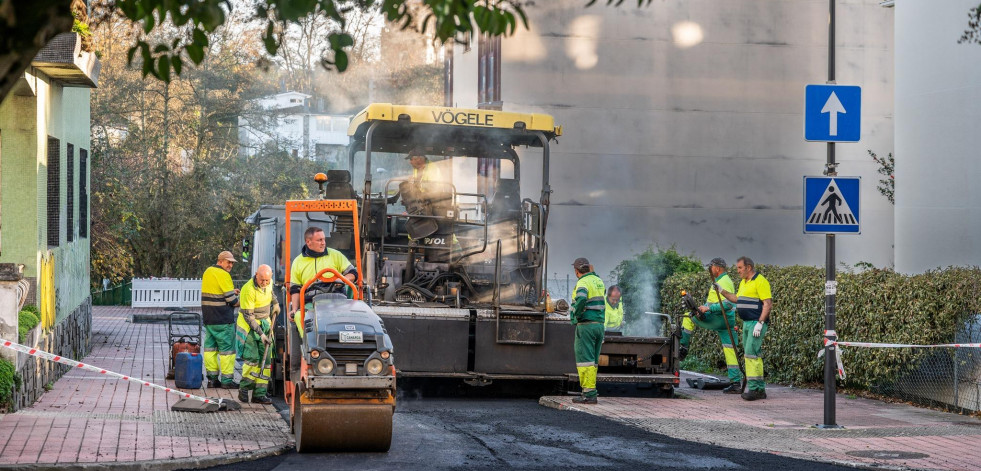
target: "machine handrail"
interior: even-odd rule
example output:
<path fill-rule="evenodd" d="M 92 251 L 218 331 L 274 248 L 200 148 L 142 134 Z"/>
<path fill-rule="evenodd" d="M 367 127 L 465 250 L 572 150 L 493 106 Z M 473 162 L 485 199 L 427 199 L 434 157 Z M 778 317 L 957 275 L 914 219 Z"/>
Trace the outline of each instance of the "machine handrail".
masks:
<path fill-rule="evenodd" d="M 300 297 L 300 321 L 298 325 L 298 329 L 302 328 L 301 326 L 305 325 L 305 291 L 315 282 L 319 282 L 330 283 L 338 279 L 342 281 L 352 289 L 353 295 L 353 299 L 357 300 L 361 300 L 361 294 L 355 284 L 346 278 L 335 269 L 328 267 L 319 271 L 314 277 L 309 280 L 301 287 L 299 295 Z M 330 278 L 322 276 L 329 271 L 332 276 Z"/>

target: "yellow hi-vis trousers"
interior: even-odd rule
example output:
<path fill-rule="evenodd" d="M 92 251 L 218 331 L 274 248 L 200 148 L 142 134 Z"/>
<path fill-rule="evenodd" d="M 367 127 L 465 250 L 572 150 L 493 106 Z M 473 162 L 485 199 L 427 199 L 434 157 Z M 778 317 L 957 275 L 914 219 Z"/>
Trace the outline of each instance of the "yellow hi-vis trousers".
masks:
<path fill-rule="evenodd" d="M 759 337 L 753 337 L 753 331 L 758 321 L 744 321 L 743 326 L 743 332 L 745 352 L 745 364 L 749 390 L 757 390 L 761 391 L 765 390 L 764 370 L 763 363 L 761 356 L 761 349 L 763 340 L 768 330 L 768 325 L 764 323 Z"/>
<path fill-rule="evenodd" d="M 605 333 L 605 328 L 603 322 L 588 322 L 576 324 L 574 348 L 577 370 L 583 397 L 598 397 L 598 392 L 596 387 L 599 356 Z"/>
<path fill-rule="evenodd" d="M 234 382 L 235 348 L 234 346 L 235 324 L 217 324 L 213 325 L 205 325 L 204 340 L 204 364 L 207 376 L 210 380 L 221 379 L 223 383 L 229 384 Z"/>

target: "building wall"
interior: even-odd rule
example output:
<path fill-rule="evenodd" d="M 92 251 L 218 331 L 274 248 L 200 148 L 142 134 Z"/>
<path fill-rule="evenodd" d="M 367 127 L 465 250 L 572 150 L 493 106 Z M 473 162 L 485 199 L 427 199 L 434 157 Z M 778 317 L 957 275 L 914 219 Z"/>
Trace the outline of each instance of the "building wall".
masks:
<path fill-rule="evenodd" d="M 37 133 L 37 105 L 34 97 L 11 95 L 0 104 L 0 197 L 2 201 L 0 220 L 3 230 L 0 252 L 0 262 L 24 264 L 24 277 L 29 278 L 37 277 L 37 248 L 42 236 L 38 222 L 38 206 L 34 202 L 38 200 L 38 190 L 44 188 L 31 183 L 37 181 L 39 169 L 38 149 L 35 137 Z"/>
<path fill-rule="evenodd" d="M 981 265 L 981 207 L 977 206 L 981 196 L 978 181 L 981 176 L 981 162 L 977 156 L 981 141 L 981 113 L 977 104 L 981 101 L 981 44 L 958 44 L 957 40 L 967 27 L 967 12 L 979 3 L 973 0 L 954 0 L 939 2 L 920 0 L 903 0 L 895 3 L 896 79 L 896 220 L 896 269 L 903 272 L 920 272 L 933 268 L 951 265 Z"/>
<path fill-rule="evenodd" d="M 3 199 L 3 246 L 0 261 L 25 264 L 24 277 L 37 279 L 39 283 L 54 282 L 51 288 L 36 290 L 37 296 L 34 300 L 40 307 L 47 327 L 71 314 L 89 298 L 89 237 L 80 237 L 80 178 L 90 179 L 91 153 L 86 175 L 80 175 L 80 149 L 90 150 L 90 92 L 87 88 L 63 87 L 41 73 L 29 71 L 28 77 L 37 96 L 11 96 L 0 105 L 0 136 L 3 140 L 0 180 L 0 195 Z M 60 221 L 60 246 L 49 249 L 47 242 L 48 136 L 59 139 L 61 163 L 59 180 L 61 208 Z M 74 184 L 73 227 L 67 228 L 68 170 L 67 144 L 74 146 L 73 170 Z M 74 235 L 73 240 L 68 242 L 67 234 L 70 229 Z M 46 271 L 40 268 L 51 265 Z"/>
<path fill-rule="evenodd" d="M 549 113 L 565 131 L 552 148 L 550 179 L 554 189 L 549 230 L 551 272 L 564 273 L 573 257 L 587 255 L 604 277 L 620 261 L 656 244 L 694 253 L 704 260 L 720 255 L 732 262 L 740 255 L 749 255 L 760 263 L 823 265 L 825 238 L 802 234 L 802 176 L 822 173 L 827 145 L 802 140 L 804 86 L 827 80 L 827 0 L 733 0 L 664 0 L 639 9 L 628 2 L 616 9 L 599 5 L 586 9 L 580 1 L 537 2 L 529 11 L 530 28 L 502 43 L 502 95 L 505 110 Z M 879 7 L 879 0 L 838 1 L 837 82 L 864 86 L 862 143 L 837 145 L 840 174 L 863 176 L 863 235 L 838 238 L 838 259 L 846 263 L 867 261 L 879 266 L 892 265 L 892 206 L 873 189 L 878 178 L 867 150 L 885 154 L 892 151 L 892 10 Z M 540 160 L 532 156 L 523 164 L 523 196 L 537 199 L 541 180 Z M 477 87 L 461 70 L 454 78 L 454 99 L 459 106 L 475 106 L 463 100 Z M 454 53 L 455 67 L 465 68 L 477 50 L 464 54 L 459 47 Z"/>

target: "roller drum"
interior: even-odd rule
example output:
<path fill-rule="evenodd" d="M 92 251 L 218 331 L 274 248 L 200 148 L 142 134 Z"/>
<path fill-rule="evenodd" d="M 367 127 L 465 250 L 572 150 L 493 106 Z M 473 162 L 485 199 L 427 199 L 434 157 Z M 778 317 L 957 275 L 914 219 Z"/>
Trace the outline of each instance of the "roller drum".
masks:
<path fill-rule="evenodd" d="M 311 452 L 387 452 L 391 444 L 394 408 L 390 405 L 365 404 L 299 404 L 294 419 L 294 428 L 297 451 L 302 453 Z"/>

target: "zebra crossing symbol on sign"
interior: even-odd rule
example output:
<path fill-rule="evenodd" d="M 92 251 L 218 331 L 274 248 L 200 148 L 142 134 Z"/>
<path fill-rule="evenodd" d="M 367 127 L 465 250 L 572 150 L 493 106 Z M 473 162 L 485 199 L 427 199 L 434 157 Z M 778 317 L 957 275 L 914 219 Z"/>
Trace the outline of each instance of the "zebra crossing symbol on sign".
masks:
<path fill-rule="evenodd" d="M 829 233 L 856 234 L 860 233 L 859 195 L 860 177 L 804 177 L 804 233 Z"/>

